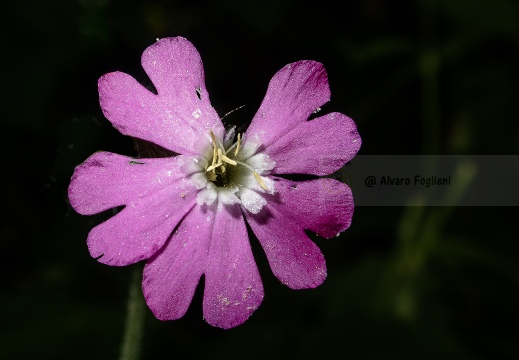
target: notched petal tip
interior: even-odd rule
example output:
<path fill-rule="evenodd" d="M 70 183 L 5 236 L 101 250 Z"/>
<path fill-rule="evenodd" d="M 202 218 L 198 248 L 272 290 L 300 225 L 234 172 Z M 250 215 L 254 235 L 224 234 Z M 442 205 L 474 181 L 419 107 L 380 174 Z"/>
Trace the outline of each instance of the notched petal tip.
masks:
<path fill-rule="evenodd" d="M 252 136 L 256 135 L 260 136 L 262 144 L 267 147 L 273 142 L 283 136 L 293 128 L 306 121 L 315 110 L 330 100 L 330 90 L 326 71 L 322 63 L 310 60 L 301 60 L 287 65 L 275 74 L 269 83 L 266 95 L 259 109 L 246 132 Z"/>
<path fill-rule="evenodd" d="M 99 255 L 94 255 L 95 253 L 90 252 L 92 258 L 93 258 L 97 261 L 101 263 L 104 263 L 107 264 L 101 260 L 104 255 L 104 252 Z"/>

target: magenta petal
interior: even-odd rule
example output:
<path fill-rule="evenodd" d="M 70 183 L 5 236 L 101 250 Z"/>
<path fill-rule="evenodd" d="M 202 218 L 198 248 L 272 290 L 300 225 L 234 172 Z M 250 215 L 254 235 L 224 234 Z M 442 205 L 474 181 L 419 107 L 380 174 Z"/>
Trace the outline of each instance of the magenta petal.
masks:
<path fill-rule="evenodd" d="M 348 186 L 332 179 L 321 179 L 299 183 L 281 179 L 275 179 L 277 193 L 270 197 L 269 201 L 258 214 L 245 213 L 248 222 L 261 244 L 266 254 L 273 273 L 281 282 L 294 289 L 311 288 L 318 286 L 323 282 L 326 276 L 326 268 L 324 256 L 316 245 L 309 239 L 304 230 L 310 230 L 324 237 L 331 237 L 348 228 L 351 222 L 353 211 L 353 202 L 351 191 Z"/>
<path fill-rule="evenodd" d="M 143 278 L 143 290 L 147 304 L 157 318 L 163 320 L 172 320 L 180 318 L 186 313 L 198 283 L 203 273 L 209 249 L 214 213 L 203 211 L 201 207 L 196 206 L 185 218 L 163 249 L 148 261 L 144 269 Z"/>
<path fill-rule="evenodd" d="M 279 174 L 288 174 L 293 173 L 317 175 L 321 176 L 331 174 L 353 158 L 361 146 L 361 140 L 354 121 L 341 113 L 332 113 L 321 117 L 303 122 L 278 139 L 274 140 L 264 151 L 277 163 L 272 173 Z"/>
<path fill-rule="evenodd" d="M 183 190 L 172 187 L 168 187 L 160 191 L 131 203 L 119 213 L 91 230 L 87 240 L 87 244 L 92 257 L 100 257 L 98 261 L 109 265 L 120 266 L 128 265 L 150 257 L 161 248 L 183 216 L 195 205 L 196 191 L 182 193 Z"/>
<path fill-rule="evenodd" d="M 271 206 L 287 221 L 291 221 L 302 229 L 311 231 L 324 238 L 330 238 L 336 236 L 341 232 L 347 229 L 351 224 L 354 208 L 353 196 L 349 186 L 334 179 L 326 178 L 301 182 L 295 182 L 277 178 L 276 185 L 276 191 L 275 200 L 271 200 Z M 258 216 L 262 216 L 261 211 Z M 268 218 L 263 220 L 268 222 Z"/>
<path fill-rule="evenodd" d="M 182 37 L 162 38 L 146 49 L 142 55 L 141 64 L 152 81 L 160 97 L 165 99 L 170 109 L 174 110 L 174 115 L 180 118 L 190 127 L 194 129 L 203 136 L 195 139 L 199 141 L 207 136 L 210 130 L 219 137 L 223 136 L 224 128 L 219 116 L 211 105 L 205 82 L 205 78 L 203 64 L 199 53 L 192 43 Z"/>
<path fill-rule="evenodd" d="M 227 329 L 243 323 L 258 307 L 261 303 L 263 298 L 263 286 L 251 249 L 243 216 L 238 206 L 226 206 L 219 204 L 211 237 L 211 243 L 205 273 L 205 288 L 203 306 L 204 319 L 211 325 Z"/>
<path fill-rule="evenodd" d="M 221 138 L 224 132 L 223 124 L 210 103 L 208 94 L 206 90 L 202 63 L 198 53 L 191 43 L 182 38 L 167 38 L 159 41 L 145 50 L 142 57 L 142 64 L 158 91 L 158 96 L 146 89 L 131 76 L 121 72 L 108 73 L 100 78 L 98 84 L 101 107 L 105 116 L 123 134 L 146 140 L 178 153 L 185 154 L 199 154 L 204 147 L 210 144 L 209 131 Z M 203 142 L 207 138 L 208 143 Z"/>
<path fill-rule="evenodd" d="M 317 246 L 309 239 L 304 230 L 309 230 L 321 236 L 328 238 L 336 235 L 350 226 L 354 207 L 350 187 L 333 179 L 323 179 L 301 182 L 294 182 L 276 178 L 276 194 L 269 196 L 268 202 L 257 215 L 245 212 L 248 222 L 261 244 L 266 254 L 273 273 L 281 282 L 294 289 L 311 288 L 318 286 L 323 282 L 326 276 L 326 267 L 323 255 Z"/>
<path fill-rule="evenodd" d="M 135 159 L 129 157 L 107 152 L 97 152 L 92 155 L 83 163 L 76 167 L 69 186 L 68 195 L 71 206 L 79 213 L 83 215 L 92 215 L 108 209 L 127 204 L 134 199 L 141 198 L 161 189 L 189 175 L 189 171 L 186 170 L 186 162 L 191 161 L 190 157 L 178 156 L 169 158 Z"/>
<path fill-rule="evenodd" d="M 307 120 L 310 115 L 330 99 L 330 93 L 327 75 L 323 65 L 314 61 L 299 61 L 286 66 L 276 73 L 270 82 L 264 99 L 258 111 L 252 121 L 247 131 L 249 137 L 256 135 L 260 137 L 261 142 L 265 147 L 301 123 Z"/>
<path fill-rule="evenodd" d="M 161 38 L 143 52 L 141 60 L 142 65 L 158 92 L 159 96 L 186 101 L 190 104 L 203 104 L 208 107 L 213 111 L 210 105 L 208 93 L 205 87 L 205 78 L 203 64 L 199 53 L 192 43 L 183 37 Z"/>
<path fill-rule="evenodd" d="M 197 154 L 200 149 L 200 140 L 205 137 L 205 130 L 197 124 L 194 117 L 185 119 L 178 113 L 182 110 L 177 105 L 170 102 L 165 98 L 155 95 L 146 89 L 131 76 L 121 72 L 113 72 L 102 76 L 98 81 L 100 104 L 105 116 L 122 134 L 146 140 L 178 153 L 185 154 Z"/>
<path fill-rule="evenodd" d="M 191 182 L 186 180 L 185 162 L 192 159 L 182 156 L 160 159 L 140 159 L 136 160 L 115 154 L 101 152 L 93 155 L 84 163 L 77 167 L 69 188 L 69 196 L 71 204 L 79 213 L 90 214 L 121 205 L 126 205 L 121 212 L 91 230 L 87 242 L 91 255 L 103 263 L 119 266 L 127 265 L 150 257 L 163 245 L 179 221 L 190 208 L 194 206 L 197 192 Z"/>
<path fill-rule="evenodd" d="M 246 212 L 246 217 L 248 222 L 263 248 L 267 256 L 271 268 L 275 276 L 284 284 L 293 289 L 313 288 L 318 286 L 323 282 L 326 277 L 326 266 L 324 256 L 316 245 L 311 241 L 300 227 L 284 218 L 275 208 L 267 205 L 256 215 Z M 268 218 L 261 216 L 262 215 L 268 214 Z"/>

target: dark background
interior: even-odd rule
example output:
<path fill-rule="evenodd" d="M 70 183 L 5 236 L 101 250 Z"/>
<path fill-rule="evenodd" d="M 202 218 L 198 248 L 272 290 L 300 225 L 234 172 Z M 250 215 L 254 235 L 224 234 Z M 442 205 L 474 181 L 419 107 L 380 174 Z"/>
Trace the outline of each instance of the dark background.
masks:
<path fill-rule="evenodd" d="M 356 120 L 363 142 L 360 154 L 518 154 L 519 4 L 511 0 L 464 0 L 344 1 L 341 8 L 328 1 L 190 1 L 85 0 L 25 1 L 3 3 L 0 17 L 2 62 L 2 222 L 1 226 L 0 359 L 117 359 L 122 338 L 128 290 L 133 266 L 113 269 L 90 258 L 86 245 L 87 233 L 103 216 L 82 217 L 71 210 L 65 194 L 73 168 L 99 149 L 134 156 L 132 140 L 119 134 L 102 115 L 98 102 L 97 79 L 109 71 L 122 70 L 145 82 L 146 76 L 140 65 L 141 52 L 159 37 L 186 36 L 201 53 L 212 103 L 221 116 L 240 105 L 247 105 L 226 119 L 244 127 L 258 108 L 272 74 L 288 63 L 306 58 L 323 62 L 328 72 L 333 97 L 322 112 L 341 111 Z M 175 358 L 242 358 L 447 359 L 518 359 L 519 284 L 517 207 L 357 207 L 351 228 L 338 238 L 316 240 L 328 260 L 328 279 L 314 290 L 294 291 L 280 284 L 273 276 L 258 245 L 252 242 L 267 293 L 262 305 L 245 324 L 227 331 L 210 327 L 202 319 L 201 293 L 197 293 L 188 314 L 179 321 L 160 322 L 146 309 L 142 359 Z"/>

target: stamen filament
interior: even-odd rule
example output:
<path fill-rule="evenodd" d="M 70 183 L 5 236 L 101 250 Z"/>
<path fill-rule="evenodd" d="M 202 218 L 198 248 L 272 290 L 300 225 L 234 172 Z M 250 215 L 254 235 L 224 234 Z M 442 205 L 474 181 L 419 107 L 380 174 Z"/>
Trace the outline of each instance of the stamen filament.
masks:
<path fill-rule="evenodd" d="M 216 178 L 216 168 L 221 167 L 221 174 L 225 173 L 226 170 L 224 164 L 225 163 L 235 166 L 238 165 L 244 166 L 246 168 L 251 171 L 256 180 L 259 184 L 265 191 L 269 191 L 265 183 L 262 178 L 256 170 L 249 165 L 243 162 L 234 160 L 226 156 L 230 152 L 235 148 L 234 155 L 236 157 L 240 149 L 241 139 L 241 135 L 239 132 L 237 142 L 230 147 L 226 150 L 222 150 L 223 146 L 218 142 L 213 132 L 211 130 L 210 134 L 212 139 L 213 145 L 213 157 L 211 166 L 207 167 L 206 172 L 211 172 L 211 170 L 214 175 L 209 179 L 213 182 Z"/>
<path fill-rule="evenodd" d="M 237 143 L 236 149 L 234 155 L 234 156 L 238 156 L 237 155 L 239 151 L 241 139 L 241 135 L 242 134 L 238 133 L 238 139 L 236 145 Z"/>
<path fill-rule="evenodd" d="M 236 163 L 247 168 L 248 169 L 252 172 L 255 178 L 259 184 L 264 190 L 268 191 L 268 189 L 263 181 L 261 177 L 257 171 L 247 164 L 239 161 L 236 161 Z"/>
<path fill-rule="evenodd" d="M 225 162 L 232 165 L 237 165 L 237 162 L 233 160 L 222 154 L 221 155 L 221 159 Z"/>
<path fill-rule="evenodd" d="M 213 157 L 211 166 L 205 171 L 209 172 L 211 167 L 211 169 L 213 169 L 217 166 L 215 166 L 217 159 L 217 152 L 216 139 L 214 134 L 211 130 L 210 132 L 211 138 L 212 138 L 213 146 Z"/>
<path fill-rule="evenodd" d="M 211 170 L 215 171 L 215 169 L 222 165 L 222 162 L 220 161 L 214 165 L 209 166 L 206 170 L 206 172 L 210 172 Z"/>
<path fill-rule="evenodd" d="M 253 171 L 253 174 L 255 178 L 259 184 L 264 190 L 268 191 L 268 189 L 262 179 L 260 175 L 255 171 Z"/>
<path fill-rule="evenodd" d="M 222 160 L 221 155 L 222 157 L 222 152 L 220 148 L 218 148 L 217 151 L 217 155 L 213 157 L 213 165 L 209 166 L 206 170 L 206 172 L 213 170 L 214 173 L 215 171 L 215 169 L 220 166 L 222 165 Z M 216 156 L 218 159 L 218 161 L 215 165 L 216 160 Z M 215 149 L 216 151 L 216 148 Z"/>
<path fill-rule="evenodd" d="M 227 154 L 231 152 L 237 145 L 237 143 L 235 143 L 226 150 L 225 151 L 224 153 Z"/>
<path fill-rule="evenodd" d="M 236 161 L 237 164 L 245 167 L 251 171 L 252 172 L 253 172 L 256 170 L 253 168 L 249 165 L 245 163 L 240 161 Z"/>

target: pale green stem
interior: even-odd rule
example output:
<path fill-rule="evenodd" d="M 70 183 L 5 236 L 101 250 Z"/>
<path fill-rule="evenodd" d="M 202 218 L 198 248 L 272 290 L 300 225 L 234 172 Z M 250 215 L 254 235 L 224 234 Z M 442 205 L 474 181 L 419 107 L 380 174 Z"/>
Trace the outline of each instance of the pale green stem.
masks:
<path fill-rule="evenodd" d="M 125 327 L 121 351 L 120 360 L 135 360 L 139 359 L 141 350 L 141 343 L 143 332 L 145 309 L 145 304 L 142 292 L 141 283 L 141 277 L 142 269 L 138 266 L 134 266 L 130 286 Z"/>
<path fill-rule="evenodd" d="M 422 50 L 420 61 L 420 67 L 422 91 L 421 90 L 422 98 L 423 142 L 424 146 L 423 151 L 424 154 L 435 155 L 439 154 L 441 133 L 440 126 L 440 104 L 438 74 L 441 65 L 437 47 L 437 42 L 435 34 L 436 12 L 436 0 L 421 0 Z"/>
<path fill-rule="evenodd" d="M 384 288 L 380 298 L 389 300 L 392 312 L 403 320 L 414 321 L 420 309 L 416 292 L 416 283 L 429 257 L 431 248 L 439 237 L 439 232 L 436 209 L 427 207 L 428 199 L 423 196 L 414 200 L 406 209 L 397 228 L 397 235 L 399 242 L 398 253 L 395 257 L 383 282 Z M 421 86 L 421 106 L 423 154 L 430 155 L 438 155 L 440 151 L 440 103 L 438 73 L 440 65 L 435 36 L 435 4 L 435 0 L 419 0 L 422 29 L 420 61 L 419 65 Z M 426 163 L 422 164 L 424 173 L 433 173 L 438 166 L 435 162 L 436 157 L 428 157 Z"/>

